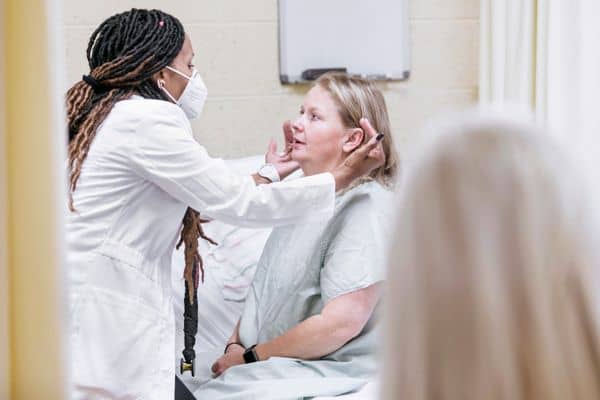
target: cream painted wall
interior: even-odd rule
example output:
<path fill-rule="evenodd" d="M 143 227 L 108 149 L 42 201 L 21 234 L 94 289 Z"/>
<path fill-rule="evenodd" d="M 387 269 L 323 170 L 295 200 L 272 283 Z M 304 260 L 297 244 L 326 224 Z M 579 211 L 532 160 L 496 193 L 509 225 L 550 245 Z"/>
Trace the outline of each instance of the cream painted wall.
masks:
<path fill-rule="evenodd" d="M 133 7 L 160 8 L 180 18 L 191 36 L 196 52 L 195 62 L 209 87 L 209 98 L 203 116 L 193 124 L 196 137 L 214 155 L 231 157 L 262 153 L 269 138 L 273 136 L 279 138 L 281 121 L 295 117 L 307 87 L 280 85 L 278 78 L 277 0 L 180 0 L 162 1 L 110 0 L 98 1 L 64 0 L 64 22 L 67 83 L 72 84 L 88 71 L 85 54 L 88 38 L 95 27 L 104 19 L 113 14 Z M 438 112 L 474 104 L 477 99 L 479 32 L 479 0 L 408 0 L 410 12 L 410 39 L 412 55 L 412 68 L 410 81 L 381 84 L 388 104 L 393 131 L 401 150 L 415 139 L 424 120 Z M 379 57 L 366 51 L 367 57 Z M 376 25 L 370 27 L 366 24 L 365 29 L 376 29 Z"/>

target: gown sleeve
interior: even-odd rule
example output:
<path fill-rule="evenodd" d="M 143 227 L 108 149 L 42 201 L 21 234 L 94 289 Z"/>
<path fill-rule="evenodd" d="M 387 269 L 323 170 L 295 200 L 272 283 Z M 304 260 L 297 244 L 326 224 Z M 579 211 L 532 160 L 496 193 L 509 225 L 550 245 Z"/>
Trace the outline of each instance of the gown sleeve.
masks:
<path fill-rule="evenodd" d="M 389 195 L 373 196 L 368 193 L 362 193 L 352 198 L 335 216 L 331 223 L 331 236 L 324 255 L 323 266 L 321 270 L 320 281 L 322 296 L 325 303 L 341 295 L 365 288 L 385 279 L 385 274 L 387 255 L 387 249 L 390 233 L 390 216 L 386 209 L 390 207 Z"/>
<path fill-rule="evenodd" d="M 313 218 L 330 218 L 333 213 L 335 197 L 335 183 L 332 175 L 328 173 L 316 175 L 299 179 L 265 185 L 256 185 L 252 177 L 237 175 L 220 159 L 210 157 L 204 147 L 194 140 L 189 122 L 178 108 L 178 112 L 156 113 L 143 120 L 134 135 L 130 152 L 132 165 L 139 175 L 158 186 L 175 198 L 198 211 L 204 216 L 220 220 L 230 224 L 251 227 L 258 227 L 290 224 Z"/>

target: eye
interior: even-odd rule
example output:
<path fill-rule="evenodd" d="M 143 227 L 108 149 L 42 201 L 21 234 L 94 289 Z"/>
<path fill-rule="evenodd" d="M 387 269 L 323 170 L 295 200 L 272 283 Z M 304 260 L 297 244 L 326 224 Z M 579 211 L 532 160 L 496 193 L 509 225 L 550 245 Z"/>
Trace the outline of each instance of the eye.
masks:
<path fill-rule="evenodd" d="M 313 113 L 311 113 L 310 118 L 311 121 L 315 121 L 320 119 L 320 118 L 317 114 Z"/>
<path fill-rule="evenodd" d="M 299 114 L 302 115 L 304 114 L 304 109 L 301 108 L 299 111 Z"/>

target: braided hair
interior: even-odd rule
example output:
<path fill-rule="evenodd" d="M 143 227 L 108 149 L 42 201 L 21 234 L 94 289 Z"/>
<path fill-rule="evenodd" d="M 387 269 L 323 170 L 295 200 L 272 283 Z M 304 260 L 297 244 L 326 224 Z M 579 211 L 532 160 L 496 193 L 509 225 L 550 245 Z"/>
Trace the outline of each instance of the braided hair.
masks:
<path fill-rule="evenodd" d="M 153 75 L 169 65 L 182 49 L 185 37 L 184 28 L 178 19 L 159 10 L 132 9 L 132 10 L 114 15 L 103 22 L 91 35 L 86 52 L 90 72 L 67 91 L 66 102 L 69 145 L 68 143 L 69 189 L 69 210 L 75 211 L 72 194 L 76 189 L 82 166 L 98 128 L 118 101 L 129 98 L 135 94 L 151 99 L 168 100 L 152 79 Z M 199 236 L 213 242 L 205 236 L 200 224 L 205 221 L 201 220 L 198 212 L 189 207 L 184 217 L 179 245 L 185 243 L 185 276 L 187 290 L 191 293 L 198 284 L 198 277 L 193 276 L 194 267 L 199 267 L 203 274 L 202 261 L 197 249 Z"/>

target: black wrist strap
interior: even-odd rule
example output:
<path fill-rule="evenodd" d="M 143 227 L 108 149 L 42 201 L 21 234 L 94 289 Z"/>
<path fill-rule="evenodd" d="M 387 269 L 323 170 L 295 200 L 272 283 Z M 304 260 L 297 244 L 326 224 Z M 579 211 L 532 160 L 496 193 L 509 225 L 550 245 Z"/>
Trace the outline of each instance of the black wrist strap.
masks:
<path fill-rule="evenodd" d="M 259 361 L 258 356 L 255 350 L 256 344 L 246 349 L 246 350 L 243 354 L 243 356 L 245 363 L 251 363 Z"/>
<path fill-rule="evenodd" d="M 226 345 L 224 350 L 224 354 L 226 353 L 229 347 L 229 346 L 234 345 L 238 345 L 245 349 L 245 348 L 242 343 L 238 342 L 229 342 L 231 343 L 227 343 L 227 345 Z"/>

